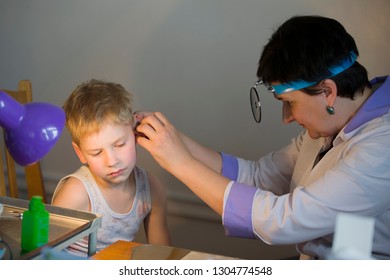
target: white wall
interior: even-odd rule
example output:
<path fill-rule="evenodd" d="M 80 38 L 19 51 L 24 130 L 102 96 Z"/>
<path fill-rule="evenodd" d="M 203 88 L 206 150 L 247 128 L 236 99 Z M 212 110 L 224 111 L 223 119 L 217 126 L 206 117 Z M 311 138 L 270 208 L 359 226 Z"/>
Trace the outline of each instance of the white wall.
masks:
<path fill-rule="evenodd" d="M 177 127 L 212 148 L 248 158 L 254 159 L 271 150 L 285 145 L 300 129 L 295 125 L 286 126 L 281 124 L 280 104 L 270 96 L 263 98 L 264 120 L 260 126 L 253 122 L 249 104 L 249 89 L 256 79 L 257 62 L 262 48 L 275 28 L 282 22 L 293 15 L 314 14 L 333 17 L 340 21 L 355 38 L 361 53 L 359 60 L 369 71 L 370 77 L 390 73 L 389 33 L 390 0 L 332 0 L 324 1 L 302 0 L 192 0 L 148 0 L 142 1 L 104 0 L 37 0 L 31 1 L 0 0 L 0 88 L 15 88 L 19 79 L 31 79 L 33 86 L 33 95 L 35 100 L 61 105 L 76 85 L 91 78 L 100 78 L 120 83 L 135 94 L 136 109 L 158 110 L 164 112 Z M 186 188 L 156 165 L 148 154 L 139 150 L 139 164 L 155 173 L 167 184 L 170 195 L 170 210 L 175 216 L 185 212 L 188 217 L 198 213 L 214 223 L 219 224 L 208 209 L 193 211 L 192 206 L 203 207 Z M 49 189 L 54 187 L 59 178 L 75 170 L 80 165 L 72 150 L 68 133 L 64 132 L 58 144 L 43 160 L 43 170 Z M 198 248 L 195 244 L 175 231 L 174 236 L 179 245 Z M 266 251 L 254 257 L 282 256 Z M 219 246 L 224 249 L 233 239 L 223 239 L 225 243 Z M 226 254 L 235 254 L 235 249 L 231 248 Z M 221 252 L 211 246 L 208 250 Z M 218 239 L 218 233 L 211 241 Z"/>

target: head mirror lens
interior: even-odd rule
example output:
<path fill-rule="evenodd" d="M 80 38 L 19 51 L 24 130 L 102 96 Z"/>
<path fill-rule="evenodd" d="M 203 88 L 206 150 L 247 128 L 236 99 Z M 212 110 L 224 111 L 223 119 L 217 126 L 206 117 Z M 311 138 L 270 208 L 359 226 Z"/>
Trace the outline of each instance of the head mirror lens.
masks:
<path fill-rule="evenodd" d="M 252 87 L 250 91 L 250 98 L 252 113 L 255 120 L 258 124 L 261 120 L 261 105 L 260 101 L 259 96 L 255 87 Z"/>

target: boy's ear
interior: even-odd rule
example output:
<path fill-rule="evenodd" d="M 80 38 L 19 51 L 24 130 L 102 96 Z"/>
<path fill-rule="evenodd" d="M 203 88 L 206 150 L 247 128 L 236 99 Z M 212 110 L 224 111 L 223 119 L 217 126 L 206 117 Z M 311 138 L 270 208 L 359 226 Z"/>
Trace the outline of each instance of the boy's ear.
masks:
<path fill-rule="evenodd" d="M 142 115 L 138 112 L 134 112 L 133 114 L 134 124 L 136 124 L 140 122 L 140 120 L 141 122 L 143 118 Z"/>
<path fill-rule="evenodd" d="M 82 164 L 86 164 L 87 162 L 79 146 L 74 142 L 72 142 L 72 145 L 79 159 Z"/>

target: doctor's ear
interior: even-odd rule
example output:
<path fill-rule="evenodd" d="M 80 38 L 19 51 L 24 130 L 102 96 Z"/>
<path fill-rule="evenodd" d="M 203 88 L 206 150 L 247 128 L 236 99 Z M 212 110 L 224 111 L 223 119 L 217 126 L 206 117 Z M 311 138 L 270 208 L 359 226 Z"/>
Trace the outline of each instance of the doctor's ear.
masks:
<path fill-rule="evenodd" d="M 329 79 L 326 79 L 322 81 L 320 85 L 327 98 L 334 98 L 334 100 L 337 96 L 337 86 L 335 82 L 333 80 Z"/>
<path fill-rule="evenodd" d="M 328 114 L 333 115 L 335 114 L 335 110 L 334 105 L 336 101 L 337 95 L 337 86 L 335 82 L 333 80 L 329 79 L 326 79 L 321 82 L 321 89 L 323 90 L 326 100 L 326 112 L 327 110 Z"/>

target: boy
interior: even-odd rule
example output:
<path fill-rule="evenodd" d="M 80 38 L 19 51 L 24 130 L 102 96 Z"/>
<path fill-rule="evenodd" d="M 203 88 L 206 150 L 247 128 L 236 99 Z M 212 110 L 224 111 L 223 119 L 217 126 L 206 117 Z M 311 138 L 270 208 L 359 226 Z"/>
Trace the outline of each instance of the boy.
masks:
<path fill-rule="evenodd" d="M 102 225 L 97 234 L 97 251 L 98 251 L 118 240 L 133 240 L 139 229 L 141 222 L 143 222 L 148 243 L 164 245 L 170 245 L 170 238 L 167 224 L 166 209 L 166 200 L 163 185 L 144 170 L 136 166 L 136 149 L 135 135 L 133 129 L 134 119 L 132 111 L 132 96 L 121 85 L 97 80 L 91 80 L 80 85 L 74 90 L 65 103 L 64 108 L 66 115 L 66 125 L 72 137 L 72 145 L 79 159 L 83 166 L 74 173 L 61 179 L 53 195 L 52 204 L 57 206 L 95 213 L 102 215 Z M 84 238 L 69 247 L 69 251 L 81 255 L 85 255 L 88 249 L 88 239 Z"/>

